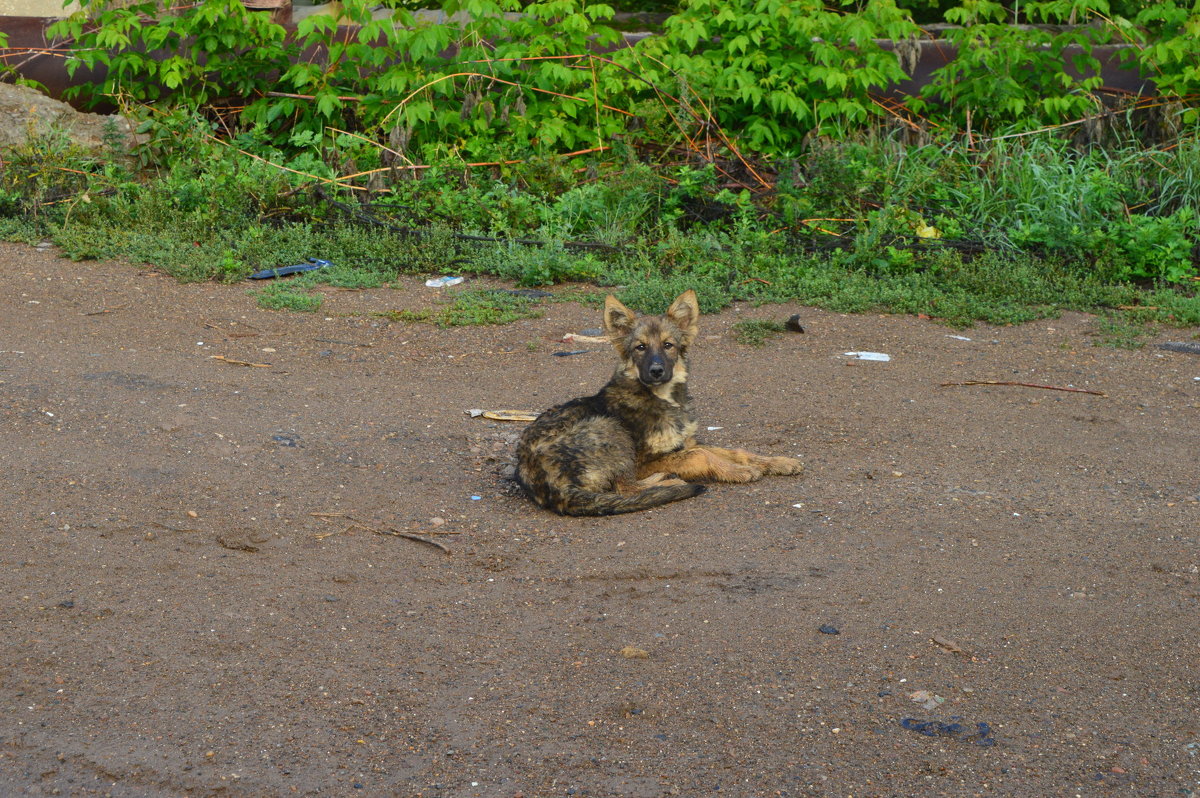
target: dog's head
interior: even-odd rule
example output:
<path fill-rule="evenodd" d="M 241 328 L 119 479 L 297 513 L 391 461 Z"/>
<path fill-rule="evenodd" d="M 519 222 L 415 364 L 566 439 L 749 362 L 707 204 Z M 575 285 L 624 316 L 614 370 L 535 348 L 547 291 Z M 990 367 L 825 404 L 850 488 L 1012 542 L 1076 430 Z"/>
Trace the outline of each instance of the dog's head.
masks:
<path fill-rule="evenodd" d="M 675 299 L 664 315 L 638 317 L 611 294 L 605 299 L 604 326 L 624 365 L 624 373 L 631 378 L 636 378 L 644 385 L 652 388 L 685 381 L 687 373 L 685 359 L 686 351 L 698 333 L 697 322 L 700 315 L 697 296 L 693 290 L 688 290 Z"/>

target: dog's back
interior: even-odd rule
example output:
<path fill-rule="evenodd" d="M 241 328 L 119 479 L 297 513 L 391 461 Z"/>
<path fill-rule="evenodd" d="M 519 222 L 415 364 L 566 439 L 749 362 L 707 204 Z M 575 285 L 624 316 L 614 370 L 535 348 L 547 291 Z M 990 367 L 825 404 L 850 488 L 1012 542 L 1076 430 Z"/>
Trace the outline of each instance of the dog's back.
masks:
<path fill-rule="evenodd" d="M 699 484 L 654 485 L 642 488 L 637 485 L 636 462 L 637 445 L 628 428 L 609 406 L 603 391 L 595 396 L 576 399 L 543 413 L 523 434 L 518 445 L 517 480 L 540 506 L 562 514 L 580 516 L 607 515 L 639 511 L 697 495 L 706 489 Z"/>

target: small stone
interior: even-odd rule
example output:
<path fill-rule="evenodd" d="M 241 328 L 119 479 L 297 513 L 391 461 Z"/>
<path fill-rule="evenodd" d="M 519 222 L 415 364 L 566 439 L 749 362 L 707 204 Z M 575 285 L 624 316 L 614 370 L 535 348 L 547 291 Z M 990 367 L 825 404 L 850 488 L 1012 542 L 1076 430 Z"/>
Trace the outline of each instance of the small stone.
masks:
<path fill-rule="evenodd" d="M 826 624 L 819 627 L 818 631 L 823 634 L 834 635 L 840 634 L 840 630 L 836 627 L 830 624 Z"/>
<path fill-rule="evenodd" d="M 790 331 L 798 333 L 804 333 L 805 331 L 801 323 L 801 318 L 799 314 L 794 314 L 785 323 L 785 328 Z"/>
<path fill-rule="evenodd" d="M 619 651 L 620 655 L 625 658 L 630 659 L 649 659 L 649 652 L 643 649 L 633 646 L 626 646 Z"/>
<path fill-rule="evenodd" d="M 189 510 L 185 512 L 188 517 L 193 519 L 198 518 L 198 513 L 193 510 Z"/>
<path fill-rule="evenodd" d="M 444 518 L 440 517 L 432 517 L 429 522 L 431 525 L 436 527 L 444 525 L 446 522 Z"/>

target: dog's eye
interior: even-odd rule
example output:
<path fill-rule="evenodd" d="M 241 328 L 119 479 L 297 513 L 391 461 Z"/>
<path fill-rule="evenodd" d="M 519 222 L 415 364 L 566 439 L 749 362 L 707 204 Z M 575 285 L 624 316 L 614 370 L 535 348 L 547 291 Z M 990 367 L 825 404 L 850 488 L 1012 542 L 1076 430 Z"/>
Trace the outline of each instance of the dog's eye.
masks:
<path fill-rule="evenodd" d="M 647 348 L 646 344 L 642 343 L 638 343 L 635 347 L 635 350 L 640 352 L 646 350 Z"/>
<path fill-rule="evenodd" d="M 674 348 L 674 344 L 670 342 L 664 342 L 663 347 L 665 349 L 669 349 L 667 350 Z"/>

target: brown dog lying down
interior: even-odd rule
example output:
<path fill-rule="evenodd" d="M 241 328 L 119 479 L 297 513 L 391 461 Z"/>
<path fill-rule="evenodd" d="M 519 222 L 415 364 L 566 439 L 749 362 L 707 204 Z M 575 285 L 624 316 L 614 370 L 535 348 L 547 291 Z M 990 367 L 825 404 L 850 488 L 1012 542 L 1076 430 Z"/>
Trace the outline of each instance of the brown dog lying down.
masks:
<path fill-rule="evenodd" d="M 702 493 L 706 486 L 689 481 L 750 482 L 766 474 L 801 474 L 804 466 L 794 458 L 761 456 L 742 450 L 697 445 L 696 426 L 687 389 L 687 350 L 697 336 L 700 311 L 695 291 L 689 290 L 678 296 L 664 315 L 638 317 L 610 294 L 605 301 L 604 326 L 620 360 L 613 378 L 594 396 L 578 398 L 549 409 L 525 430 L 519 441 L 517 479 L 538 505 L 566 515 L 607 515 L 647 509 Z"/>

